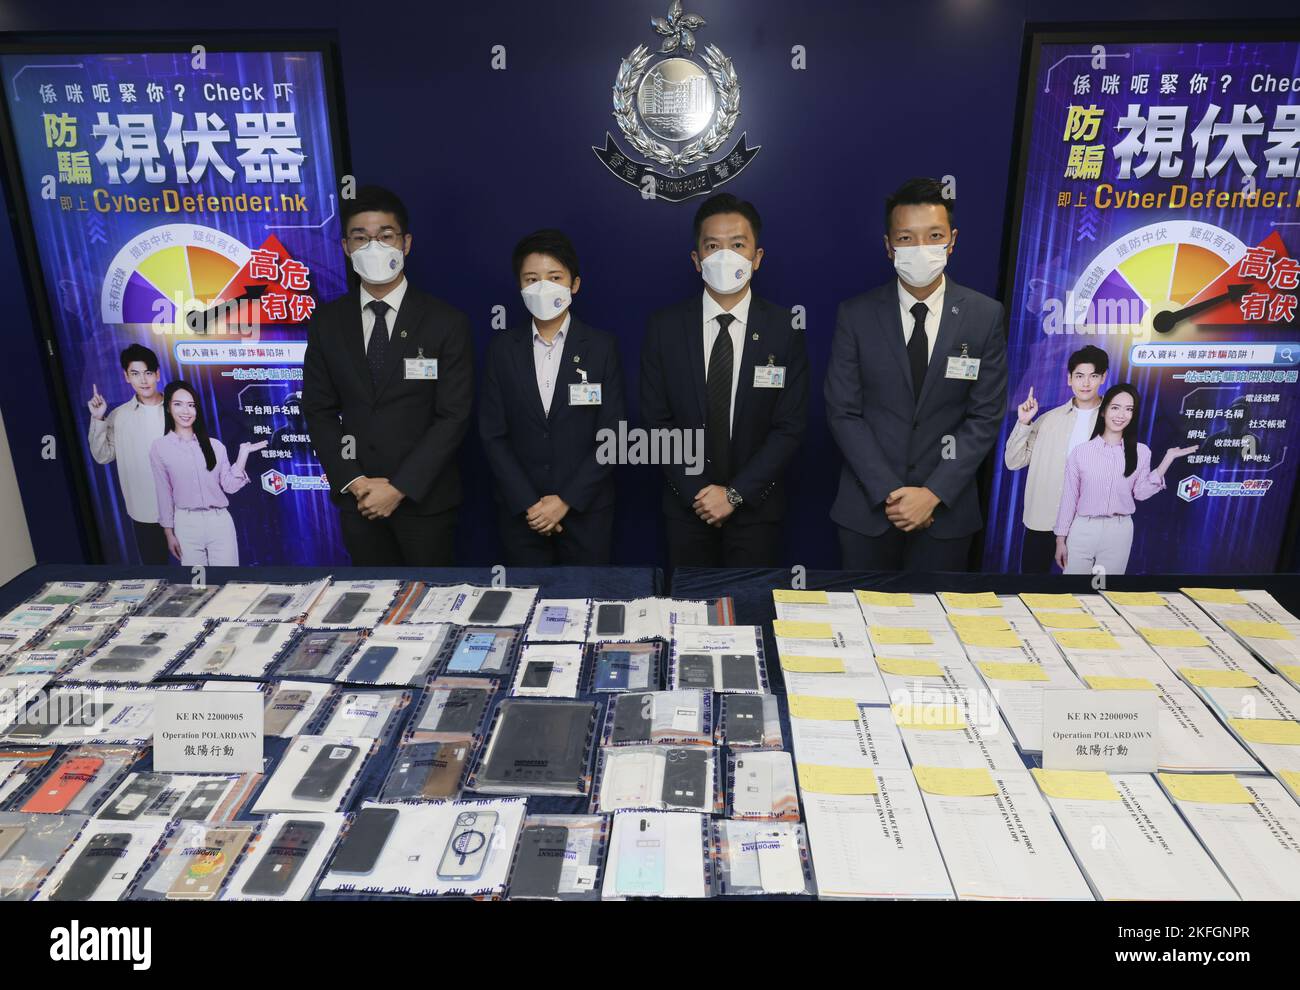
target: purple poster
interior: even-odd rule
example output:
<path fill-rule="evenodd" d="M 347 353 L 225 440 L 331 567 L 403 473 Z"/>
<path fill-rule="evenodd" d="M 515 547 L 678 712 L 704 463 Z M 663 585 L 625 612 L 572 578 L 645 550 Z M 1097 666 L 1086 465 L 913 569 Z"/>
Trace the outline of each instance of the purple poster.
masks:
<path fill-rule="evenodd" d="M 1028 84 L 1016 217 L 1007 283 L 1010 377 L 1007 415 L 995 455 L 984 566 L 990 571 L 1042 571 L 1064 526 L 1079 556 L 1112 573 L 1217 573 L 1273 571 L 1281 555 L 1296 479 L 1295 425 L 1298 409 L 1300 251 L 1300 44 L 1293 40 L 1130 41 L 1121 33 L 1036 39 Z M 1075 450 L 1094 439 L 1100 397 L 1122 382 L 1134 387 L 1117 404 L 1132 406 L 1131 435 L 1150 450 L 1150 469 L 1166 465 L 1159 480 L 1138 478 L 1127 495 L 1100 488 L 1101 456 Z M 1070 372 L 1071 356 L 1090 345 L 1104 354 Z"/>

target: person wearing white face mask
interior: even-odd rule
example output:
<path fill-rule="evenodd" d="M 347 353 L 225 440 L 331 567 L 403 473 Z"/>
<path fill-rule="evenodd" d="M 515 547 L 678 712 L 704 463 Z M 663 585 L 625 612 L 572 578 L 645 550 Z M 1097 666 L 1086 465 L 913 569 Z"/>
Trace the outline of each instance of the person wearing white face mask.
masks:
<path fill-rule="evenodd" d="M 701 294 L 651 316 L 642 352 L 640 385 L 641 411 L 646 427 L 680 438 L 683 453 L 702 440 L 704 456 L 663 465 L 665 484 L 662 500 L 671 566 L 777 567 L 781 559 L 781 525 L 786 503 L 784 475 L 801 446 L 805 430 L 808 380 L 803 330 L 795 329 L 790 311 L 753 295 L 750 282 L 765 258 L 759 243 L 762 223 L 753 205 L 722 192 L 706 200 L 695 215 L 693 261 L 706 286 Z"/>
<path fill-rule="evenodd" d="M 340 518 L 343 541 L 354 566 L 449 566 L 453 561 L 454 533 L 462 489 L 455 457 L 469 424 L 473 387 L 473 351 L 468 316 L 408 284 L 403 269 L 412 244 L 406 209 L 395 193 L 369 185 L 341 203 L 342 247 L 361 285 L 316 310 L 308 330 L 301 405 L 314 450 L 324 468 Z"/>
<path fill-rule="evenodd" d="M 991 449 L 1005 412 L 1007 382 L 1005 312 L 999 302 L 952 282 L 944 273 L 957 241 L 952 198 L 943 184 L 933 179 L 911 179 L 886 200 L 884 247 L 897 279 L 840 305 L 824 391 L 829 425 L 844 458 L 838 490 L 830 515 L 838 527 L 844 569 L 862 570 L 966 571 L 973 534 L 984 525 L 974 478 Z"/>
<path fill-rule="evenodd" d="M 496 483 L 500 533 L 508 566 L 597 565 L 610 563 L 615 503 L 613 464 L 598 460 L 597 434 L 606 429 L 615 432 L 626 417 L 621 366 L 616 338 L 608 333 L 588 326 L 571 315 L 571 304 L 581 285 L 577 254 L 566 235 L 549 228 L 524 237 L 513 250 L 513 270 L 522 300 L 532 319 L 523 327 L 491 337 L 480 394 L 480 434 Z"/>

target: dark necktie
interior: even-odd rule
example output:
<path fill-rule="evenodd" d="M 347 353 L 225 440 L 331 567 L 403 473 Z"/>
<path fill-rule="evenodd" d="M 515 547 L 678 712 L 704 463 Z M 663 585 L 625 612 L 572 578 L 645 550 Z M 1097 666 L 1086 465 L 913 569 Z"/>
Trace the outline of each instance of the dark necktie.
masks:
<path fill-rule="evenodd" d="M 927 340 L 925 332 L 925 320 L 928 310 L 926 303 L 918 302 L 910 310 L 915 320 L 913 332 L 907 344 L 907 349 L 915 399 L 919 400 L 929 361 L 928 356 Z"/>
<path fill-rule="evenodd" d="M 366 350 L 366 357 L 373 385 L 378 386 L 384 368 L 388 343 L 387 313 L 391 307 L 383 301 L 375 300 L 366 305 L 374 315 L 374 324 Z"/>
<path fill-rule="evenodd" d="M 706 380 L 707 413 L 705 447 L 712 483 L 727 484 L 730 480 L 730 414 L 733 362 L 733 347 L 728 328 L 736 320 L 733 314 L 721 313 L 716 318 L 720 328 L 711 352 Z"/>

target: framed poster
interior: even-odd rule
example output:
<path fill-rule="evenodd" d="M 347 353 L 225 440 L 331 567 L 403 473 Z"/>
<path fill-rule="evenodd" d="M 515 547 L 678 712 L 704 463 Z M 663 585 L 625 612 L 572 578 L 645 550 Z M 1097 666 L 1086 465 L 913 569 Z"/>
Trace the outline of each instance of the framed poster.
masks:
<path fill-rule="evenodd" d="M 184 381 L 194 420 L 224 450 L 231 472 L 218 466 L 240 564 L 323 564 L 342 559 L 326 481 L 313 453 L 299 407 L 306 323 L 317 305 L 345 291 L 346 275 L 338 225 L 339 176 L 345 169 L 336 52 L 329 38 L 267 34 L 254 38 L 204 34 L 201 39 L 142 35 L 94 39 L 12 36 L 0 42 L 0 124 L 9 193 L 38 320 L 52 368 L 96 559 L 112 563 L 173 562 L 158 523 L 170 521 L 171 487 L 154 446 L 172 425 L 162 402 L 168 385 Z"/>

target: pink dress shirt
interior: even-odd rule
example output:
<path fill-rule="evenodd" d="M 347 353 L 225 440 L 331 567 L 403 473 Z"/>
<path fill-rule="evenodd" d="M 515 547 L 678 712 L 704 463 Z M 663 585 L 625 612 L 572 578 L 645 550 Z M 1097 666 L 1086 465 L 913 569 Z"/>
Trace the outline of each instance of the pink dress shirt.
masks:
<path fill-rule="evenodd" d="M 1067 458 L 1064 485 L 1054 530 L 1056 536 L 1067 536 L 1076 516 L 1103 517 L 1134 514 L 1136 501 L 1144 500 L 1166 488 L 1164 477 L 1154 478 L 1151 473 L 1151 451 L 1145 444 L 1136 444 L 1137 466 L 1132 475 L 1124 477 L 1125 460 L 1123 444 L 1108 445 L 1100 435 L 1074 448 Z"/>
<path fill-rule="evenodd" d="M 213 470 L 208 471 L 197 439 L 182 439 L 176 432 L 168 432 L 151 444 L 149 457 L 154 476 L 159 512 L 159 526 L 173 528 L 176 508 L 193 510 L 228 507 L 227 493 L 234 494 L 250 481 L 247 474 L 235 471 L 230 464 L 223 444 L 215 438 L 209 439 L 217 462 Z"/>

